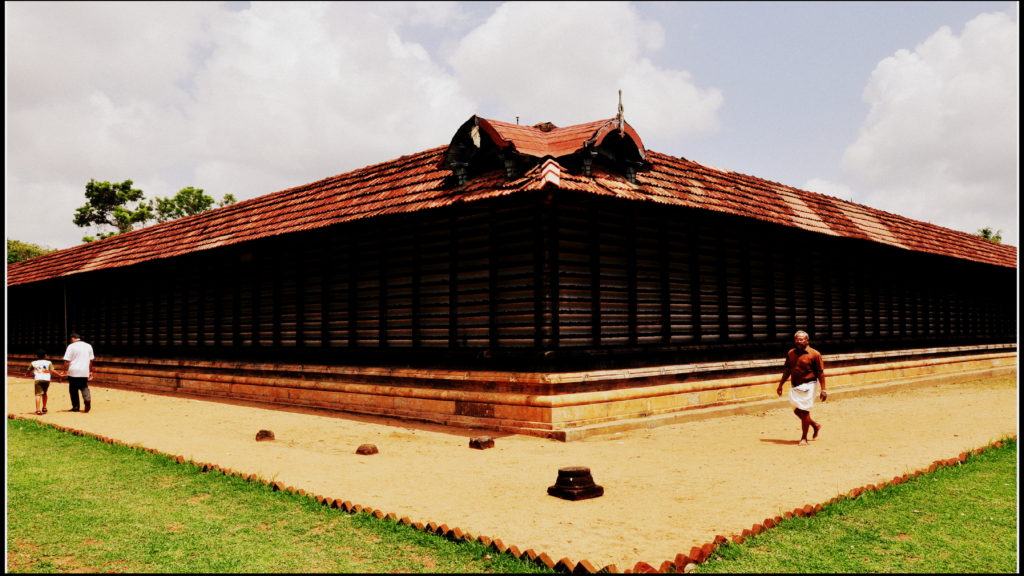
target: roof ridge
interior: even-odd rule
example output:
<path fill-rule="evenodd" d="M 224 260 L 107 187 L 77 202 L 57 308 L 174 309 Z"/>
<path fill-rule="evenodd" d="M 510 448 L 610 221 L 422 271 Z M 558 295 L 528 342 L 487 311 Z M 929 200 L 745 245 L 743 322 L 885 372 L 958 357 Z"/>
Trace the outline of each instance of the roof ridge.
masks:
<path fill-rule="evenodd" d="M 943 233 L 956 235 L 962 240 L 969 241 L 972 249 L 1005 254 L 1013 253 L 1013 260 L 1016 260 L 1016 247 L 1010 245 L 992 242 L 966 232 L 914 219 L 894 213 L 819 192 L 808 190 L 739 172 L 722 170 L 682 157 L 651 151 L 651 157 L 683 162 L 699 166 L 715 173 L 724 179 L 736 179 L 754 181 L 749 184 L 769 191 L 778 192 L 763 185 L 768 184 L 778 189 L 825 200 L 831 203 L 837 203 L 841 206 L 854 207 L 873 217 L 881 217 L 886 225 L 897 225 L 924 229 L 934 232 L 942 231 Z"/>
<path fill-rule="evenodd" d="M 450 146 L 438 146 L 238 202 L 191 216 L 154 225 L 7 265 L 7 286 L 193 253 L 267 237 L 311 230 L 371 217 L 419 211 L 548 187 L 636 201 L 640 200 L 713 211 L 841 237 L 858 238 L 911 250 L 1016 269 L 1017 247 L 995 243 L 972 234 L 921 221 L 824 194 L 658 152 L 644 152 L 651 169 L 631 179 L 602 168 L 590 172 L 576 163 L 554 160 L 575 154 L 583 140 L 568 138 L 568 144 L 547 153 L 523 175 L 511 179 L 498 168 L 490 168 L 467 184 L 453 185 L 454 173 L 445 163 Z M 548 136 L 559 130 L 594 136 L 609 120 L 600 120 L 545 132 L 527 127 L 520 128 Z M 629 134 L 640 147 L 639 135 Z"/>

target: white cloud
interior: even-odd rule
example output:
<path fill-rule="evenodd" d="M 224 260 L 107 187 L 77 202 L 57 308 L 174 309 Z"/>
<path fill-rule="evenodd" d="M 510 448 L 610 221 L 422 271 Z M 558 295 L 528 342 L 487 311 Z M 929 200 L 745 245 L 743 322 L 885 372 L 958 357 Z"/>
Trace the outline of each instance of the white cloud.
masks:
<path fill-rule="evenodd" d="M 642 19 L 631 4 L 615 2 L 514 2 L 501 5 L 488 20 L 465 36 L 448 60 L 468 95 L 493 107 L 483 115 L 512 123 L 519 114 L 523 125 L 549 121 L 561 126 L 613 117 L 617 111 L 618 90 L 622 88 L 627 120 L 645 137 L 676 137 L 681 133 L 705 133 L 717 128 L 717 112 L 724 100 L 718 90 L 698 87 L 686 71 L 661 68 L 653 64 L 649 57 L 663 45 L 664 31 L 659 23 Z"/>
<path fill-rule="evenodd" d="M 28 107 L 43 107 L 51 103 L 70 100 L 100 89 L 118 104 L 137 98 L 152 98 L 181 103 L 185 96 L 178 81 L 188 75 L 194 51 L 202 47 L 206 37 L 203 22 L 220 10 L 212 3 L 39 2 L 35 3 L 5 3 L 5 51 L 9 109 Z"/>
<path fill-rule="evenodd" d="M 473 113 L 474 107 L 448 73 L 417 44 L 403 41 L 388 20 L 357 4 L 258 4 L 221 22 L 218 37 L 196 80 L 195 122 L 201 146 L 197 159 L 197 175 L 242 198 L 266 193 L 445 143 L 455 128 Z M 254 179 L 243 175 L 258 166 Z"/>
<path fill-rule="evenodd" d="M 192 51 L 203 45 L 202 23 L 216 8 L 211 5 L 197 4 L 7 3 L 5 9 L 7 170 L 5 176 L 6 236 L 56 248 L 77 244 L 90 230 L 77 228 L 71 222 L 75 208 L 84 203 L 84 188 L 89 179 L 116 180 L 132 179 L 146 185 L 161 185 L 160 166 L 178 153 L 186 136 L 181 118 L 189 99 L 182 80 L 187 78 Z"/>
<path fill-rule="evenodd" d="M 854 195 L 853 190 L 844 184 L 819 178 L 815 178 L 807 181 L 801 188 L 805 190 L 827 195 L 847 201 L 853 201 Z"/>
<path fill-rule="evenodd" d="M 864 203 L 883 210 L 972 233 L 985 226 L 1003 230 L 1004 242 L 1016 245 L 1018 236 L 1019 50 L 1019 19 L 1016 7 L 1009 12 L 982 14 L 967 23 L 960 37 L 944 26 L 912 51 L 901 50 L 877 64 L 862 97 L 872 107 L 855 142 L 847 148 L 843 158 L 843 168 L 866 194 Z"/>
<path fill-rule="evenodd" d="M 75 208 L 84 204 L 84 188 L 89 179 L 119 181 L 131 178 L 150 198 L 172 195 L 185 186 L 198 186 L 217 199 L 228 193 L 246 199 L 446 143 L 452 132 L 476 110 L 449 72 L 416 43 L 402 38 L 398 29 L 427 7 L 412 7 L 406 17 L 390 4 L 340 3 L 257 3 L 240 10 L 213 3 L 6 3 L 7 115 L 6 236 L 63 249 L 95 231 L 75 227 L 71 222 Z M 463 19 L 459 10 L 435 5 L 428 25 L 442 28 L 446 19 Z"/>
<path fill-rule="evenodd" d="M 243 200 L 447 143 L 455 129 L 472 114 L 508 120 L 521 113 L 525 122 L 551 121 L 563 125 L 615 116 L 618 90 L 623 89 L 627 118 L 646 138 L 714 130 L 722 97 L 718 91 L 697 86 L 687 72 L 655 66 L 649 57 L 663 45 L 664 29 L 625 3 L 511 3 L 507 4 L 421 3 L 96 3 L 6 3 L 7 119 L 7 237 L 62 248 L 93 232 L 71 224 L 75 208 L 83 204 L 87 180 L 131 180 L 151 198 L 172 195 L 185 186 L 196 186 L 218 199 L 227 193 Z"/>
<path fill-rule="evenodd" d="M 461 28 L 470 24 L 470 19 L 462 3 L 442 1 L 391 1 L 375 5 L 374 10 L 380 17 L 397 26 L 404 27 L 419 27 L 441 29 Z"/>

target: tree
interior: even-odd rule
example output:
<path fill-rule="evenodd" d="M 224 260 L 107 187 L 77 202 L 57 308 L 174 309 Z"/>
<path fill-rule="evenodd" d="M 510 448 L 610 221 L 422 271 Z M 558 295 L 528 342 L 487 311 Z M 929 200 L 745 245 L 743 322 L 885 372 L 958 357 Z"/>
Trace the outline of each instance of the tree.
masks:
<path fill-rule="evenodd" d="M 205 212 L 213 207 L 214 199 L 204 193 L 203 189 L 187 187 L 180 190 L 173 198 L 156 198 L 154 204 L 157 222 L 164 222 Z M 237 202 L 232 194 L 226 194 L 218 204 L 219 208 Z"/>
<path fill-rule="evenodd" d="M 202 189 L 187 187 L 180 190 L 173 198 L 157 198 L 151 202 L 146 200 L 142 190 L 132 188 L 133 184 L 132 180 L 127 180 L 121 183 L 99 182 L 91 179 L 86 188 L 86 197 L 89 203 L 77 208 L 73 222 L 80 227 L 92 225 L 113 226 L 117 231 L 97 234 L 99 239 L 105 238 L 133 230 L 138 223 L 144 226 L 151 221 L 164 222 L 204 212 L 213 207 L 214 199 L 204 194 Z M 217 205 L 221 207 L 237 202 L 233 195 L 227 193 Z M 81 238 L 85 242 L 91 242 L 98 238 L 88 236 Z"/>
<path fill-rule="evenodd" d="M 115 227 L 117 232 L 99 233 L 100 239 L 133 230 L 136 224 L 143 224 L 153 218 L 151 204 L 145 201 L 143 190 L 132 188 L 133 184 L 131 179 L 120 183 L 100 182 L 91 179 L 86 186 L 85 194 L 88 202 L 76 210 L 73 222 L 80 227 L 94 225 Z M 94 237 L 83 237 L 83 241 L 88 242 L 92 241 Z"/>
<path fill-rule="evenodd" d="M 23 261 L 52 252 L 56 251 L 55 249 L 34 244 L 11 239 L 7 239 L 7 264 Z"/>
<path fill-rule="evenodd" d="M 991 227 L 985 227 L 978 230 L 977 235 L 985 239 L 995 243 L 1001 243 L 1001 230 L 993 231 Z"/>

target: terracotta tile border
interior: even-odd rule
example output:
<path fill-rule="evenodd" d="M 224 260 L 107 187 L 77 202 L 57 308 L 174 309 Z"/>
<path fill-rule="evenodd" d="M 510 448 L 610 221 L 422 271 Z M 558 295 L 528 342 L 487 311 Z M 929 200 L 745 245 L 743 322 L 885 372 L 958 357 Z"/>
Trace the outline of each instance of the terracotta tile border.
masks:
<path fill-rule="evenodd" d="M 8 413 L 8 420 L 34 420 L 51 427 L 77 436 L 91 436 L 105 443 L 124 446 L 166 456 L 182 464 L 191 463 L 203 472 L 219 471 L 226 475 L 240 477 L 247 481 L 264 483 L 274 491 L 285 491 L 316 500 L 319 504 L 351 514 L 365 513 L 401 524 L 457 542 L 476 542 L 501 554 L 505 554 L 537 564 L 557 572 L 575 574 L 616 573 L 677 573 L 690 572 L 711 557 L 717 548 L 729 544 L 742 544 L 748 538 L 762 533 L 789 518 L 814 516 L 826 506 L 844 499 L 854 499 L 869 491 L 878 491 L 890 485 L 898 485 L 918 476 L 931 473 L 941 467 L 960 465 L 971 455 L 977 455 L 992 447 L 1002 447 L 1002 441 L 996 441 L 986 446 L 962 453 L 953 458 L 936 460 L 925 469 L 894 477 L 890 481 L 854 488 L 821 504 L 806 505 L 772 518 L 767 518 L 732 536 L 716 535 L 712 541 L 691 549 L 688 554 L 679 553 L 671 560 L 665 560 L 657 567 L 639 560 L 633 567 L 621 570 L 614 563 L 600 568 L 587 560 L 573 561 L 566 557 L 556 560 L 546 553 L 530 549 L 522 550 L 514 545 L 507 545 L 501 539 L 471 534 L 459 528 L 433 522 L 425 524 L 348 501 L 310 493 L 279 482 L 265 480 L 253 474 L 247 474 L 223 468 L 215 464 L 191 461 L 179 455 L 166 454 L 154 449 L 126 443 L 108 437 Z"/>

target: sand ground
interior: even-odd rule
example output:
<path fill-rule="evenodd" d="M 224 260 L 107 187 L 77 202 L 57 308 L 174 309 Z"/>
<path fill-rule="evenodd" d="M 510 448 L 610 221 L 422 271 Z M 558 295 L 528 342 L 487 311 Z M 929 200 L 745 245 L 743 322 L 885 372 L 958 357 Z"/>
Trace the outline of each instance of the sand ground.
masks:
<path fill-rule="evenodd" d="M 812 413 L 823 426 L 820 438 L 806 447 L 796 445 L 800 425 L 783 397 L 754 414 L 726 416 L 565 442 L 312 410 L 273 408 L 252 404 L 180 398 L 92 386 L 93 412 L 71 413 L 66 381 L 51 384 L 48 415 L 35 416 L 32 380 L 7 378 L 7 413 L 32 418 L 242 472 L 423 523 L 434 522 L 551 556 L 627 570 L 640 560 L 656 566 L 722 535 L 728 537 L 763 521 L 804 506 L 818 504 L 862 486 L 883 482 L 1018 433 L 1018 388 L 1015 376 L 982 381 L 887 391 L 870 397 L 835 392 Z M 546 494 L 562 467 L 589 466 L 595 483 L 605 488 L 603 497 L 569 502 Z M 494 449 L 469 449 L 469 438 L 480 434 L 495 438 Z M 371 456 L 357 455 L 357 446 L 375 443 L 380 453 Z M 254 436 L 261 428 L 273 431 L 276 440 L 257 443 Z"/>

